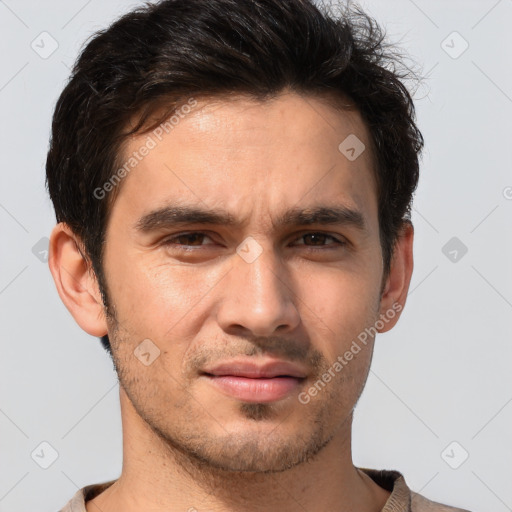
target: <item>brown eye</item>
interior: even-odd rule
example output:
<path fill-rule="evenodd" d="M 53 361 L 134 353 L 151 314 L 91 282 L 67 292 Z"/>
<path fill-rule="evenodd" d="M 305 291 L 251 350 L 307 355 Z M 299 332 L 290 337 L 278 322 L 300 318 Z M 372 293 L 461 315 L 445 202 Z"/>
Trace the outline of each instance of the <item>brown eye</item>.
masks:
<path fill-rule="evenodd" d="M 307 233 L 302 235 L 298 240 L 304 240 L 305 243 L 298 245 L 304 245 L 310 247 L 321 247 L 342 246 L 346 243 L 342 241 L 331 235 L 325 233 L 319 232 L 315 232 L 313 233 Z M 329 240 L 334 240 L 334 243 L 324 243 Z"/>
<path fill-rule="evenodd" d="M 182 233 L 166 239 L 163 243 L 169 246 L 188 246 L 199 247 L 205 245 L 211 245 L 209 244 L 202 244 L 205 238 L 210 239 L 205 233 L 197 232 L 191 232 L 189 233 Z"/>

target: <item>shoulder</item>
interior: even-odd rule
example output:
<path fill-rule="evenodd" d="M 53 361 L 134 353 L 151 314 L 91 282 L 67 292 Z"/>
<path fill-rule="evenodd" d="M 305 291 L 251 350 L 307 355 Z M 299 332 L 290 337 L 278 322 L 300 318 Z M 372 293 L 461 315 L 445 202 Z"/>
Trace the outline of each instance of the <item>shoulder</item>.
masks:
<path fill-rule="evenodd" d="M 470 512 L 469 510 L 457 508 L 432 501 L 417 493 L 411 491 L 411 511 L 414 512 Z"/>
<path fill-rule="evenodd" d="M 407 484 L 403 475 L 399 471 L 393 470 L 379 470 L 367 468 L 357 468 L 369 476 L 378 485 L 391 493 L 381 512 L 471 512 L 467 510 L 446 505 L 432 501 L 417 493 L 411 490 Z"/>
<path fill-rule="evenodd" d="M 411 491 L 411 512 L 470 512 L 469 510 L 457 508 L 432 501 L 417 493 Z"/>
<path fill-rule="evenodd" d="M 78 490 L 75 494 L 59 512 L 87 512 L 86 502 L 97 496 L 113 484 L 117 480 L 111 480 L 106 482 L 88 485 Z"/>

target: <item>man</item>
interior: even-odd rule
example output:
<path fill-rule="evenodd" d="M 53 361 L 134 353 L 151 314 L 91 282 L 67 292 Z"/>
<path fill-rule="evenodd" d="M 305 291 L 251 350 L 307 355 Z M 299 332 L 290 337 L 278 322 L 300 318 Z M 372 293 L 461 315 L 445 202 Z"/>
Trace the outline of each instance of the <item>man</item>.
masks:
<path fill-rule="evenodd" d="M 50 239 L 50 268 L 62 300 L 82 329 L 101 338 L 119 375 L 123 431 L 123 470 L 119 479 L 82 488 L 62 510 L 75 512 L 194 511 L 438 511 L 461 510 L 435 503 L 411 491 L 399 471 L 373 470 L 352 465 L 351 418 L 369 371 L 376 332 L 386 332 L 396 324 L 404 306 L 413 268 L 413 228 L 409 218 L 412 195 L 418 182 L 418 157 L 424 142 L 414 122 L 413 103 L 398 74 L 388 69 L 392 62 L 378 25 L 361 11 L 343 11 L 338 17 L 306 0 L 168 0 L 129 13 L 88 42 L 55 109 L 46 178 L 58 221 Z"/>

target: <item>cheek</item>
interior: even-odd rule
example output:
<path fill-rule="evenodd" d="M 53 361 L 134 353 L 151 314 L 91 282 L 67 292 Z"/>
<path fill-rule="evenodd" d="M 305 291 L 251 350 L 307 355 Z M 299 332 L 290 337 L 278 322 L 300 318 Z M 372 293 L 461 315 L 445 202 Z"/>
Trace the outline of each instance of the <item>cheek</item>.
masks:
<path fill-rule="evenodd" d="M 323 292 L 317 291 L 314 297 L 316 301 L 315 315 L 311 315 L 309 332 L 311 332 L 312 342 L 322 353 L 325 358 L 325 364 L 317 378 L 322 381 L 312 386 L 324 390 L 323 382 L 328 395 L 319 394 L 317 400 L 326 402 L 333 401 L 339 405 L 340 414 L 357 401 L 367 377 L 372 357 L 373 345 L 373 337 L 365 330 L 373 325 L 378 316 L 378 295 L 375 283 L 366 281 L 359 276 L 359 279 L 353 278 L 349 279 L 345 276 L 330 280 L 330 285 L 325 288 Z M 312 394 L 317 392 L 311 388 Z"/>
<path fill-rule="evenodd" d="M 130 326 L 130 330 L 135 336 L 159 340 L 177 337 L 181 340 L 193 335 L 195 326 L 199 326 L 206 301 L 204 299 L 223 275 L 221 269 L 208 271 L 184 265 L 174 265 L 170 263 L 161 264 L 161 258 L 140 257 L 130 261 L 126 260 L 114 267 L 109 278 L 109 286 L 112 298 L 115 305 L 119 322 Z"/>
<path fill-rule="evenodd" d="M 349 273 L 332 270 L 308 274 L 309 278 L 303 280 L 299 290 L 300 300 L 296 303 L 301 309 L 301 316 L 315 343 L 328 360 L 334 360 L 338 355 L 342 354 L 365 328 L 372 324 L 378 316 L 379 296 L 378 292 L 379 286 L 377 276 L 370 273 L 358 272 Z"/>

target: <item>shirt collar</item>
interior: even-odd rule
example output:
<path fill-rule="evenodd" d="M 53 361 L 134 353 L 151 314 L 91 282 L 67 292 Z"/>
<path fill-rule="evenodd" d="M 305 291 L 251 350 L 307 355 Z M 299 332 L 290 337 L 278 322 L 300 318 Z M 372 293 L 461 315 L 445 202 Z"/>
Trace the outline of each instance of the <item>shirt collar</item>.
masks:
<path fill-rule="evenodd" d="M 381 512 L 411 512 L 411 492 L 407 485 L 403 476 L 400 472 L 393 470 L 380 470 L 365 468 L 357 468 L 366 474 L 378 485 L 391 493 Z M 60 512 L 87 512 L 85 505 L 86 501 L 90 501 L 112 485 L 117 480 L 111 480 L 105 482 L 86 486 L 79 490 Z"/>

